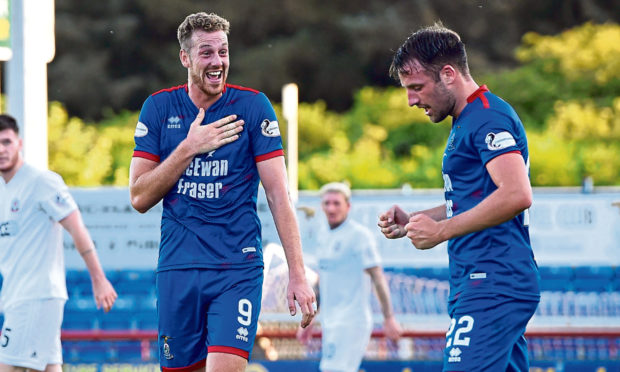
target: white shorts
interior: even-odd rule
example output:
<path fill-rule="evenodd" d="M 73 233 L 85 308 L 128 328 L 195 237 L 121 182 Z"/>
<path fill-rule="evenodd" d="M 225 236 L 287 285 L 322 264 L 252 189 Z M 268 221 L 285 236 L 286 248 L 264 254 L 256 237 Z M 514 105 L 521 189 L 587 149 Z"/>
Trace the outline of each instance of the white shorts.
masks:
<path fill-rule="evenodd" d="M 62 364 L 62 352 L 60 335 L 65 299 L 28 300 L 15 303 L 4 309 L 5 319 L 0 337 L 0 362 L 7 365 L 28 368 L 43 371 L 48 364 Z"/>
<path fill-rule="evenodd" d="M 353 372 L 357 372 L 362 361 L 371 336 L 372 328 L 364 325 L 348 325 L 326 328 L 322 327 L 322 355 L 319 368 L 323 371 Z"/>

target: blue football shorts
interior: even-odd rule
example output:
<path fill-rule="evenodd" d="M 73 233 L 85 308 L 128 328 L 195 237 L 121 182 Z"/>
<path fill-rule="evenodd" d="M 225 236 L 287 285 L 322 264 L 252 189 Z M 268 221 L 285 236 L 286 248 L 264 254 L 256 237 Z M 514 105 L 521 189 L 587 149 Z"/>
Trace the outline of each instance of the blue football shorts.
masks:
<path fill-rule="evenodd" d="M 238 355 L 249 360 L 256 333 L 261 303 L 263 276 L 263 266 L 237 269 L 193 269 L 171 270 L 159 272 L 156 279 L 157 297 L 159 359 L 162 370 L 180 371 L 204 366 L 208 352 L 218 352 Z"/>
<path fill-rule="evenodd" d="M 477 371 L 529 371 L 529 365 L 527 345 L 524 335 L 527 324 L 537 308 L 538 301 L 519 300 L 514 298 L 502 295 L 489 295 L 484 297 L 468 298 L 464 299 L 460 298 L 449 303 L 448 310 L 452 321 L 446 336 L 446 345 L 443 355 L 443 372 L 454 371 L 462 372 Z"/>

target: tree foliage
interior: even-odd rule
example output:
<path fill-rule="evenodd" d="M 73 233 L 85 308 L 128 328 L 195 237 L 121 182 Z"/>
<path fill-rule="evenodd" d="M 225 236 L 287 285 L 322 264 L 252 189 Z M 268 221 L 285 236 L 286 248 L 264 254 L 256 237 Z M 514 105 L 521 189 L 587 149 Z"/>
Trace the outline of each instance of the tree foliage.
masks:
<path fill-rule="evenodd" d="M 567 30 L 556 36 L 546 36 L 533 32 L 526 33 L 523 37 L 523 45 L 517 49 L 517 56 L 521 61 L 528 62 L 541 59 L 544 63 L 543 69 L 548 72 L 559 70 L 566 79 L 575 80 L 587 79 L 601 85 L 620 78 L 620 39 L 620 28 L 611 23 L 596 25 L 589 22 L 584 25 Z"/>
<path fill-rule="evenodd" d="M 145 98 L 151 93 L 183 82 L 187 76 L 179 61 L 179 48 L 175 30 L 187 14 L 199 11 L 217 12 L 231 21 L 230 43 L 231 59 L 230 82 L 264 91 L 273 101 L 280 101 L 281 86 L 294 81 L 300 86 L 300 99 L 305 102 L 324 101 L 329 111 L 346 112 L 352 107 L 355 92 L 366 86 L 386 87 L 395 85 L 387 72 L 393 52 L 411 32 L 420 27 L 439 21 L 459 32 L 467 45 L 473 72 L 515 66 L 513 51 L 526 31 L 553 34 L 590 20 L 595 22 L 620 21 L 620 2 L 604 0 L 576 0 L 558 1 L 522 0 L 518 1 L 388 0 L 359 1 L 347 0 L 214 0 L 206 2 L 199 0 L 112 0 L 95 2 L 79 0 L 56 0 L 56 57 L 49 65 L 49 98 L 63 103 L 69 114 L 90 121 L 100 121 L 107 111 L 139 110 Z"/>
<path fill-rule="evenodd" d="M 133 145 L 133 129 L 137 120 L 137 113 L 125 113 L 98 126 L 84 123 L 81 119 L 69 116 L 62 104 L 58 102 L 52 102 L 49 107 L 48 126 L 48 134 L 49 168 L 62 175 L 68 185 L 79 186 L 96 186 L 105 184 L 123 186 L 128 185 L 128 173 Z"/>
<path fill-rule="evenodd" d="M 553 36 L 527 34 L 517 52 L 523 64 L 514 68 L 484 75 L 479 81 L 513 105 L 521 117 L 528 133 L 532 184 L 536 186 L 575 186 L 581 184 L 583 177 L 591 175 L 596 185 L 620 185 L 620 74 L 613 67 L 618 60 L 615 54 L 620 43 L 620 26 L 613 24 L 600 25 L 587 23 Z M 349 110 L 342 112 L 330 110 L 327 101 L 301 102 L 299 106 L 299 184 L 301 189 L 316 189 L 325 182 L 346 180 L 355 188 L 396 188 L 406 184 L 418 188 L 442 187 L 441 164 L 445 144 L 450 130 L 449 120 L 436 124 L 431 123 L 421 109 L 408 107 L 404 88 L 367 86 L 356 91 Z M 127 184 L 128 169 L 133 146 L 133 132 L 138 116 L 137 112 L 125 111 L 117 115 L 109 114 L 96 125 L 84 123 L 81 119 L 70 117 L 64 106 L 54 102 L 50 108 L 50 167 L 64 176 L 70 185 Z M 279 104 L 274 104 L 285 143 L 287 138 L 287 130 Z M 602 51 L 593 52 L 584 40 L 605 41 Z M 583 62 L 573 64 L 567 61 L 573 59 Z"/>

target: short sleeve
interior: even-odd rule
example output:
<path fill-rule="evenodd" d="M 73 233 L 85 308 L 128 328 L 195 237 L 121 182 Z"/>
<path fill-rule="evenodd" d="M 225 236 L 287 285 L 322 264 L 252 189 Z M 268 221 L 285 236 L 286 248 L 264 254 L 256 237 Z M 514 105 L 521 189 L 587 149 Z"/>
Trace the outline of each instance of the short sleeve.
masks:
<path fill-rule="evenodd" d="M 270 157 L 283 155 L 282 148 L 283 150 L 279 124 L 274 109 L 266 96 L 262 93 L 258 93 L 255 97 L 254 106 L 252 111 L 250 127 L 251 145 L 254 158 L 257 162 L 268 159 Z"/>
<path fill-rule="evenodd" d="M 511 152 L 521 152 L 519 145 L 520 135 L 510 119 L 499 114 L 495 114 L 490 117 L 486 117 L 484 122 L 474 134 L 472 141 L 474 146 L 479 154 L 483 164 L 487 164 L 492 159 L 500 155 Z"/>
<path fill-rule="evenodd" d="M 147 158 L 147 159 L 159 162 L 160 160 L 160 135 L 161 131 L 160 128 L 161 122 L 153 96 L 149 96 L 142 107 L 136 127 L 134 135 L 135 146 L 133 156 Z"/>
<path fill-rule="evenodd" d="M 61 177 L 57 174 L 52 172 L 47 172 L 42 175 L 37 184 L 37 191 L 38 203 L 41 208 L 49 217 L 55 221 L 60 221 L 77 209 L 77 205 L 73 198 L 69 192 L 68 188 Z"/>
<path fill-rule="evenodd" d="M 362 248 L 362 262 L 365 269 L 381 265 L 381 259 L 377 247 L 376 240 L 368 230 L 358 236 L 361 238 L 360 245 Z"/>

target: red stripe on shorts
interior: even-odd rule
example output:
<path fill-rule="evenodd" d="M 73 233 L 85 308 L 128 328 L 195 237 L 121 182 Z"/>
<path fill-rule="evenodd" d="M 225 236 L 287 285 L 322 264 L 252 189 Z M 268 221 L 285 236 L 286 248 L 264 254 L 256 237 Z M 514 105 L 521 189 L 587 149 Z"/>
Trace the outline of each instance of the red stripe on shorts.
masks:
<path fill-rule="evenodd" d="M 249 352 L 237 348 L 225 346 L 210 346 L 209 345 L 208 350 L 209 353 L 214 352 L 224 353 L 237 355 L 242 357 L 246 359 L 249 359 Z"/>

